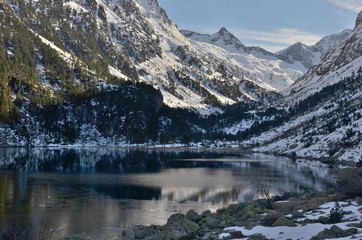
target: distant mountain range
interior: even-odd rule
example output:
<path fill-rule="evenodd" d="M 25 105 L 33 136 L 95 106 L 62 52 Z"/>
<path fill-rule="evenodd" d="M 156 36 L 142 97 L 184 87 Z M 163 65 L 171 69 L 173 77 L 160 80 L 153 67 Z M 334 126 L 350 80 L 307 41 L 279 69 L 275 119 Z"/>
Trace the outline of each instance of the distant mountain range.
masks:
<path fill-rule="evenodd" d="M 319 118 L 342 106 L 346 109 L 333 117 L 334 130 L 361 132 L 358 118 L 344 122 L 346 112 L 357 116 L 361 108 L 358 101 L 359 87 L 353 84 L 353 90 L 341 83 L 358 82 L 361 65 L 362 22 L 360 13 L 354 29 L 325 37 L 313 46 L 297 43 L 274 54 L 256 46 L 246 46 L 224 27 L 212 35 L 183 30 L 181 32 L 155 0 L 84 1 L 80 0 L 60 0 L 51 4 L 44 0 L 7 0 L 0 3 L 0 90 L 0 145 L 46 145 L 51 144 L 122 145 L 128 143 L 146 143 L 151 144 L 200 142 L 212 146 L 231 141 L 238 146 L 253 147 L 259 151 L 272 151 L 303 156 L 322 156 L 303 149 L 308 148 L 298 142 L 308 138 L 310 145 L 329 150 L 333 144 L 329 137 L 327 145 L 317 145 L 318 139 L 324 139 L 327 134 Z M 361 139 L 357 138 L 348 148 L 355 150 Z M 341 87 L 335 92 L 331 92 L 335 85 Z"/>

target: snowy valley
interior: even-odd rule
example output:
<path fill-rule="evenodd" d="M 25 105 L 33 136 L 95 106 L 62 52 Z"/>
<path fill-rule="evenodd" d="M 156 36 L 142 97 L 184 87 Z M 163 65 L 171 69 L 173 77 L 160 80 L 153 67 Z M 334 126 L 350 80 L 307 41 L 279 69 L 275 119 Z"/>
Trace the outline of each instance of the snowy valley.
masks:
<path fill-rule="evenodd" d="M 238 147 L 293 156 L 359 161 L 362 153 L 361 106 L 362 27 L 361 22 L 362 14 L 358 15 L 355 29 L 324 37 L 312 47 L 297 43 L 274 54 L 259 47 L 246 46 L 224 27 L 212 35 L 184 30 L 180 31 L 155 0 L 107 1 L 62 0 L 50 5 L 45 0 L 8 0 L 0 3 L 0 26 L 2 33 L 0 51 L 1 86 L 0 111 L 0 145 L 5 146 L 19 146 L 70 145 L 84 146 L 103 145 L 121 146 L 139 144 L 150 146 L 161 146 L 166 144 L 186 146 Z"/>

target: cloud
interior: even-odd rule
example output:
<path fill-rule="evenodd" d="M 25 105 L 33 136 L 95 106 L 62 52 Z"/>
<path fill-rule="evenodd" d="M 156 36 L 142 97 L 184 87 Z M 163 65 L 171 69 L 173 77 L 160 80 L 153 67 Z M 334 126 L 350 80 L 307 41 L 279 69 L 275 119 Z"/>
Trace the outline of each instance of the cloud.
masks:
<path fill-rule="evenodd" d="M 353 12 L 358 13 L 362 10 L 362 1 L 360 0 L 325 0 L 331 3 L 336 5 L 337 6 L 348 10 Z"/>
<path fill-rule="evenodd" d="M 277 30 L 269 31 L 256 31 L 244 29 L 230 29 L 241 41 L 246 40 L 261 41 L 265 43 L 270 43 L 266 45 L 274 46 L 272 45 L 283 46 L 287 46 L 293 44 L 297 42 L 301 42 L 307 45 L 312 45 L 319 41 L 323 37 L 319 35 L 297 29 L 282 28 Z"/>

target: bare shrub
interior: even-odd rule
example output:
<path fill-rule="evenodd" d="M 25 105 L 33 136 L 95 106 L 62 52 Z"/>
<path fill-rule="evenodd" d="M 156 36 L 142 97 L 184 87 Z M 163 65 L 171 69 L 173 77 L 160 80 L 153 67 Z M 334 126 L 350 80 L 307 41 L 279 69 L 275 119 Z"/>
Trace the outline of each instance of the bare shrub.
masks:
<path fill-rule="evenodd" d="M 258 193 L 261 198 L 266 200 L 268 209 L 273 209 L 272 198 L 270 192 L 270 186 L 266 181 L 259 178 L 255 178 L 254 176 L 251 181 L 252 186 L 255 192 Z"/>

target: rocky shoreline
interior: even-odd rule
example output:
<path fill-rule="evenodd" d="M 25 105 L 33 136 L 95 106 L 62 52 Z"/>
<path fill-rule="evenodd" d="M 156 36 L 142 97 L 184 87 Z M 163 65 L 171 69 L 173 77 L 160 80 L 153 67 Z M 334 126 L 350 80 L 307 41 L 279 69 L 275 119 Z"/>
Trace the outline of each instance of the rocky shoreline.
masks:
<path fill-rule="evenodd" d="M 246 229 L 252 229 L 257 226 L 272 227 L 290 227 L 303 226 L 317 223 L 326 226 L 312 238 L 314 240 L 352 236 L 358 233 L 362 225 L 361 219 L 352 223 L 348 223 L 348 228 L 343 230 L 336 225 L 332 225 L 328 217 L 322 216 L 316 219 L 305 218 L 305 213 L 310 212 L 318 212 L 319 206 L 326 203 L 331 202 L 346 201 L 348 204 L 352 202 L 359 206 L 359 211 L 362 211 L 362 199 L 358 198 L 347 200 L 345 196 L 336 194 L 330 195 L 319 193 L 309 192 L 305 192 L 301 194 L 285 194 L 281 196 L 274 197 L 273 202 L 273 209 L 269 209 L 267 201 L 263 200 L 258 200 L 229 205 L 229 206 L 218 210 L 214 213 L 208 210 L 198 214 L 193 210 L 189 210 L 186 214 L 178 213 L 171 215 L 165 225 L 137 226 L 126 229 L 118 229 L 116 234 L 113 228 L 112 233 L 103 232 L 96 236 L 90 238 L 95 239 L 150 240 L 187 240 L 198 239 L 209 240 L 224 239 L 236 239 L 267 240 L 267 236 L 257 232 L 251 235 L 244 234 L 241 230 L 225 229 L 231 226 L 242 226 Z M 85 235 L 72 237 L 66 239 L 90 239 Z"/>

